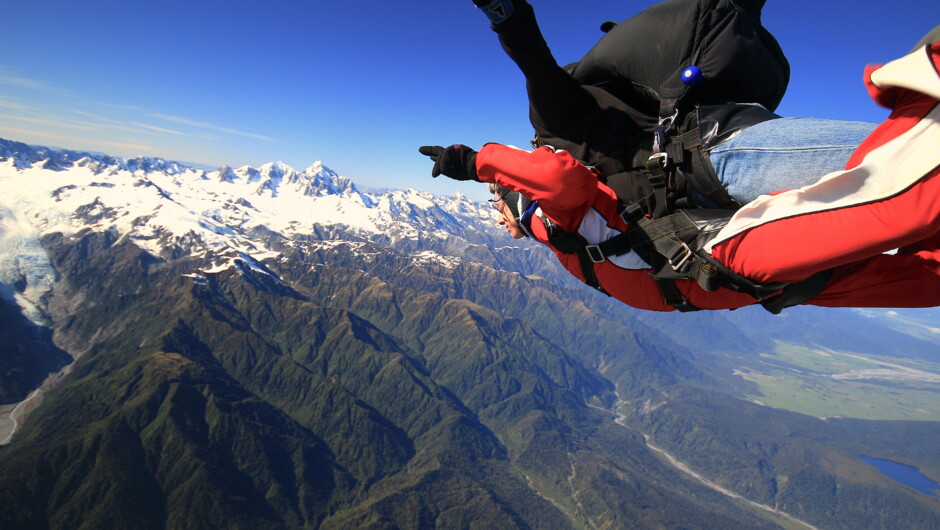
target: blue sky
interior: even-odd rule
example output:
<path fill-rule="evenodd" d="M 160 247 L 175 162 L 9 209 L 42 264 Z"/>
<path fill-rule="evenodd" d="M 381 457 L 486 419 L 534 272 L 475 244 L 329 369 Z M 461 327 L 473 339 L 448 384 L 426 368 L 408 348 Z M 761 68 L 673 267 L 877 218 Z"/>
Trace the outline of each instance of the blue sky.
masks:
<path fill-rule="evenodd" d="M 318 160 L 365 188 L 414 188 L 445 194 L 457 191 L 479 198 L 487 196 L 478 185 L 429 178 L 430 163 L 416 151 L 419 145 L 461 143 L 476 146 L 491 140 L 525 147 L 531 135 L 522 76 L 502 51 L 484 16 L 467 0 L 441 0 L 330 2 L 315 0 L 165 0 L 160 2 L 32 0 L 5 3 L 0 50 L 0 137 L 46 145 L 105 152 L 121 156 L 155 156 L 210 165 L 255 165 L 280 160 L 300 170 Z M 780 41 L 793 67 L 790 88 L 778 112 L 784 115 L 880 121 L 886 114 L 869 100 L 860 81 L 863 67 L 905 54 L 922 35 L 940 22 L 940 3 L 936 0 L 768 0 L 762 20 Z M 605 20 L 620 20 L 656 2 L 643 0 L 531 0 L 547 40 L 562 65 L 580 58 L 601 35 L 598 25 Z"/>

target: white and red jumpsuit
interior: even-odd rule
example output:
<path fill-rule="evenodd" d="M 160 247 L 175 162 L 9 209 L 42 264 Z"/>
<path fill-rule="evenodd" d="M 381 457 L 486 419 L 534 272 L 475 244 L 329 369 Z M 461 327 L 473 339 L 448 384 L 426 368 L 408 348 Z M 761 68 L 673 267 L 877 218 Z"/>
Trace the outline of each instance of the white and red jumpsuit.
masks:
<path fill-rule="evenodd" d="M 857 149 L 844 170 L 827 175 L 811 186 L 762 197 L 742 207 L 707 248 L 712 256 L 738 274 L 762 283 L 797 282 L 821 271 L 833 269 L 827 287 L 808 304 L 832 307 L 928 307 L 940 304 L 940 87 L 940 42 L 879 68 L 866 70 L 866 83 L 873 98 L 893 112 Z M 618 201 L 613 191 L 598 180 L 598 175 L 565 152 L 542 148 L 529 152 L 489 143 L 476 156 L 477 173 L 480 179 L 520 193 L 538 202 L 543 214 L 567 232 L 577 232 L 589 244 L 598 244 L 630 228 L 619 218 Z M 633 252 L 593 265 L 600 287 L 617 299 L 635 308 L 670 311 L 647 264 Z M 676 286 L 689 303 L 700 309 L 727 309 L 756 303 L 750 295 L 723 289 L 708 293 L 693 280 L 678 280 Z M 566 270 L 584 281 L 578 256 L 555 251 Z M 532 222 L 532 236 L 548 245 L 547 229 L 537 217 Z"/>

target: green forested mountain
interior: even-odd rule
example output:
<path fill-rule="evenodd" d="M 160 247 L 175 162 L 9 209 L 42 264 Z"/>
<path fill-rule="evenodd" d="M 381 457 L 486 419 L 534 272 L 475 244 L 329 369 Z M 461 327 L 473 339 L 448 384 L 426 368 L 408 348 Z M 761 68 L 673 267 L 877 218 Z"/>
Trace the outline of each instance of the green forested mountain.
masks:
<path fill-rule="evenodd" d="M 284 271 L 262 271 L 243 265 L 219 274 L 190 278 L 191 260 L 159 262 L 129 243 L 109 244 L 107 235 L 89 233 L 78 239 L 50 238 L 45 242 L 61 277 L 55 296 L 71 312 L 60 341 L 83 349 L 68 378 L 32 413 L 12 444 L 0 453 L 5 472 L 0 480 L 5 522 L 28 527 L 341 527 L 512 527 L 555 528 L 638 525 L 741 527 L 769 526 L 759 518 L 686 478 L 645 450 L 641 435 L 614 424 L 609 410 L 615 405 L 614 383 L 525 322 L 476 303 L 391 284 L 361 270 L 325 263 L 303 267 L 288 257 Z M 512 291 L 523 279 L 474 265 L 458 272 L 485 284 L 488 278 Z M 581 325 L 608 325 L 618 343 L 631 337 L 629 329 L 602 320 L 584 308 Z M 526 309 L 557 321 L 548 304 L 529 301 Z M 430 277 L 435 268 L 412 263 L 415 271 L 400 278 Z M 626 357 L 643 353 L 639 343 L 621 343 Z M 542 295 L 552 303 L 577 304 L 547 291 Z M 388 266 L 410 258 L 387 251 Z M 592 347 L 611 348 L 600 336 Z"/>
<path fill-rule="evenodd" d="M 43 310 L 39 324 L 12 300 L 1 305 L 0 395 L 11 408 L 72 357 L 72 362 L 19 409 L 29 414 L 2 417 L 0 434 L 16 429 L 8 444 L 0 446 L 0 528 L 716 528 L 940 528 L 940 499 L 900 485 L 857 458 L 863 455 L 903 462 L 940 479 L 939 425 L 925 409 L 920 421 L 887 420 L 877 415 L 820 418 L 801 397 L 835 392 L 879 411 L 888 406 L 863 399 L 874 389 L 904 399 L 935 394 L 936 343 L 880 325 L 870 316 L 796 312 L 776 318 L 748 312 L 671 315 L 639 314 L 564 278 L 544 252 L 490 232 L 465 229 L 479 215 L 465 205 L 423 210 L 417 198 L 391 208 L 410 219 L 372 233 L 347 224 L 314 224 L 299 231 L 226 218 L 243 210 L 262 217 L 261 199 L 251 194 L 195 216 L 199 227 L 183 233 L 152 226 L 164 211 L 184 205 L 190 180 L 218 185 L 216 175 L 99 171 L 72 174 L 69 186 L 55 185 L 48 208 L 60 208 L 76 194 L 72 228 L 37 232 L 48 289 L 35 296 L 36 268 L 19 268 L 23 283 L 3 285 Z M 320 197 L 338 211 L 380 207 L 389 197 L 354 196 L 334 178 L 331 187 L 303 188 L 303 197 Z M 133 183 L 122 193 L 150 193 L 159 208 L 143 213 L 107 200 L 125 178 Z M 266 188 L 273 196 L 288 196 L 287 182 L 313 185 L 294 174 L 282 174 Z M 886 367 L 909 379 L 859 379 Z M 4 179 L 25 177 L 11 164 Z"/>

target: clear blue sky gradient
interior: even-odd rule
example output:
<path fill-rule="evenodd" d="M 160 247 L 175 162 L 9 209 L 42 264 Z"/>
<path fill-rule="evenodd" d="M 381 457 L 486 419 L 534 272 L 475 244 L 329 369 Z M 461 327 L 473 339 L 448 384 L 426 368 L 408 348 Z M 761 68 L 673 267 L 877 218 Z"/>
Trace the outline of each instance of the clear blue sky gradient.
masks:
<path fill-rule="evenodd" d="M 523 77 L 502 51 L 484 16 L 467 0 L 362 1 L 270 0 L 132 2 L 111 0 L 30 0 L 4 3 L 0 45 L 0 137 L 46 145 L 105 152 L 121 156 L 155 156 L 210 165 L 255 165 L 280 160 L 300 170 L 318 160 L 365 188 L 414 188 L 448 195 L 456 190 L 476 198 L 486 197 L 479 185 L 429 178 L 430 162 L 416 152 L 419 145 L 462 143 L 476 147 L 489 140 L 527 147 L 530 136 Z M 887 113 L 870 102 L 860 80 L 865 64 L 885 62 L 906 53 L 921 36 L 940 22 L 940 0 L 768 0 L 762 21 L 776 35 L 792 64 L 791 88 L 777 112 L 785 115 L 880 121 Z M 598 25 L 605 20 L 621 20 L 656 2 L 647 0 L 531 0 L 545 35 L 560 64 L 579 59 L 601 35 Z"/>

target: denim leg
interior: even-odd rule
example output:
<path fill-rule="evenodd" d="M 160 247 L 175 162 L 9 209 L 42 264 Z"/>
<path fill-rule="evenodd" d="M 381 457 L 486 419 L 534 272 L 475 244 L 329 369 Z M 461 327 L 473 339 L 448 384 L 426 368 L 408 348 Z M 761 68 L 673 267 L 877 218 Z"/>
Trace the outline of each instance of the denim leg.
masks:
<path fill-rule="evenodd" d="M 798 188 L 815 182 L 828 173 L 844 169 L 849 157 L 862 141 L 873 131 L 877 124 L 862 122 L 795 117 L 774 119 L 751 126 L 733 138 L 709 151 L 709 157 L 719 179 L 733 198 L 743 204 L 751 201 L 763 194 Z"/>

